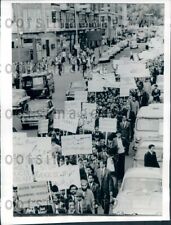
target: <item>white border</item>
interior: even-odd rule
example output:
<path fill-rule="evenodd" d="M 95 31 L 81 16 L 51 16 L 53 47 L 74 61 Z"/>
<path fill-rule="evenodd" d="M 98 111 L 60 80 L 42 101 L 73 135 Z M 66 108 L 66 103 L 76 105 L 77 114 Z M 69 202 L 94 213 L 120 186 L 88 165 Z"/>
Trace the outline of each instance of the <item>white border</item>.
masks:
<path fill-rule="evenodd" d="M 5 204 L 8 200 L 12 200 L 12 164 L 6 164 L 5 159 L 7 155 L 12 155 L 12 119 L 6 119 L 5 113 L 7 109 L 11 109 L 12 101 L 12 95 L 11 74 L 7 74 L 4 65 L 11 64 L 12 60 L 11 39 L 12 29 L 6 27 L 5 22 L 7 18 L 11 18 L 12 12 L 12 3 L 51 3 L 48 1 L 39 0 L 35 1 L 21 0 L 16 1 L 8 0 L 2 0 L 1 3 L 2 14 L 1 23 L 1 80 L 1 120 L 2 118 L 1 127 L 1 141 L 2 146 L 1 157 L 1 169 L 2 173 L 1 180 L 1 194 L 2 197 L 1 202 L 1 206 L 2 224 L 34 224 L 74 222 L 84 222 L 121 221 L 154 221 L 169 220 L 169 205 L 170 201 L 169 192 L 169 170 L 170 148 L 170 86 L 170 26 L 171 4 L 171 0 L 154 0 L 148 1 L 144 0 L 129 0 L 125 1 L 117 0 L 108 1 L 108 3 L 165 3 L 165 35 L 164 33 L 165 41 L 165 77 L 166 77 L 164 85 L 165 85 L 164 102 L 165 100 L 164 109 L 164 152 L 163 181 L 163 216 L 160 217 L 156 216 L 152 217 L 152 216 L 147 217 L 143 216 L 139 217 L 135 216 L 133 217 L 123 216 L 125 217 L 117 216 L 119 217 L 109 216 L 70 216 L 26 217 L 12 217 L 13 207 L 10 211 L 6 209 Z M 57 1 L 56 0 L 50 2 L 62 3 L 68 3 L 72 1 L 61 0 Z M 93 1 L 93 3 L 107 3 L 104 1 L 97 0 L 99 1 Z M 92 1 L 85 1 L 80 0 L 79 2 L 86 3 L 92 3 Z M 72 3 L 78 3 L 78 1 L 73 0 Z M 156 203 L 157 204 L 161 204 L 160 202 Z"/>

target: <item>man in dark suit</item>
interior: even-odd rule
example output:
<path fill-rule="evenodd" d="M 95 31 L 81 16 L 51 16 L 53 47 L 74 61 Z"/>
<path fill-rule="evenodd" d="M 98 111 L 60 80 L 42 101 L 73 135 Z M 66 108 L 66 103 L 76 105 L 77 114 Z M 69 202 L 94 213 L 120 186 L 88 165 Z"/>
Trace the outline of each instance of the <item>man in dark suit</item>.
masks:
<path fill-rule="evenodd" d="M 120 128 L 121 136 L 123 143 L 123 144 L 125 148 L 125 154 L 128 155 L 129 153 L 130 136 L 131 132 L 130 128 L 130 124 L 127 120 L 126 116 L 123 116 L 122 121 L 120 124 Z"/>
<path fill-rule="evenodd" d="M 157 160 L 156 153 L 154 150 L 155 149 L 155 145 L 151 144 L 150 146 L 149 144 L 149 151 L 145 154 L 144 159 L 144 166 L 147 167 L 154 167 L 159 168 L 159 165 Z"/>
<path fill-rule="evenodd" d="M 98 212 L 98 207 L 100 204 L 100 191 L 99 184 L 98 184 L 95 182 L 93 174 L 90 174 L 88 177 L 88 185 L 90 189 L 93 193 L 94 194 L 95 206 L 95 214 L 99 213 Z"/>
<path fill-rule="evenodd" d="M 97 171 L 97 175 L 100 185 L 100 198 L 102 207 L 104 210 L 104 214 L 109 214 L 110 205 L 110 201 L 113 196 L 114 186 L 112 177 L 110 172 L 106 167 L 107 162 L 105 160 L 101 160 L 100 163 L 100 167 Z"/>

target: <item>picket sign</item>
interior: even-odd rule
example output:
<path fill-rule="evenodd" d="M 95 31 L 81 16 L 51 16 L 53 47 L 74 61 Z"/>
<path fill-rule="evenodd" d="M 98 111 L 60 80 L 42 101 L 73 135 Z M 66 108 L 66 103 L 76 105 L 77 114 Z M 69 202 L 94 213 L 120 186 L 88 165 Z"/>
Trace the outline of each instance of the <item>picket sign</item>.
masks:
<path fill-rule="evenodd" d="M 83 124 L 83 128 L 84 130 L 88 130 L 93 131 L 95 126 L 95 120 L 96 112 L 97 104 L 95 103 L 83 103 L 82 106 L 82 114 Z"/>
<path fill-rule="evenodd" d="M 41 134 L 47 134 L 48 132 L 48 123 L 49 123 L 48 119 L 41 119 L 40 121 L 39 119 L 38 126 L 38 133 Z"/>
<path fill-rule="evenodd" d="M 65 101 L 64 104 L 64 108 L 65 114 L 64 112 L 65 119 L 75 119 L 80 117 L 81 113 L 81 102 L 77 100 L 78 101 Z"/>
<path fill-rule="evenodd" d="M 49 205 L 50 204 L 49 199 L 49 195 L 48 186 L 47 182 L 34 182 L 30 183 L 22 184 L 18 185 L 17 189 L 19 198 L 21 203 L 22 203 L 22 208 L 31 208 L 37 206 L 45 205 Z"/>
<path fill-rule="evenodd" d="M 103 132 L 116 132 L 117 128 L 117 119 L 115 118 L 99 118 L 99 130 Z"/>
<path fill-rule="evenodd" d="M 51 165 L 45 164 L 47 165 L 36 165 L 35 168 L 35 175 L 36 181 L 51 181 L 57 185 L 60 190 L 69 188 L 71 184 L 75 184 L 77 187 L 81 187 L 80 180 L 79 166 L 77 165 L 64 165 L 60 167 L 54 164 L 55 165 Z"/>
<path fill-rule="evenodd" d="M 92 81 L 88 81 L 88 92 L 103 92 L 104 90 L 103 86 L 104 88 L 104 83 L 99 80 L 90 80 Z"/>
<path fill-rule="evenodd" d="M 14 144 L 19 145 L 23 145 L 25 141 L 25 140 L 27 137 L 27 133 L 18 132 L 14 132 L 13 135 L 13 145 L 16 145 Z"/>
<path fill-rule="evenodd" d="M 75 91 L 74 97 L 75 95 L 75 101 L 86 102 L 87 102 L 87 96 L 88 92 L 86 91 Z"/>
<path fill-rule="evenodd" d="M 77 135 L 63 136 L 61 137 L 62 145 L 62 155 L 66 156 L 69 155 L 90 154 L 92 154 L 92 135 L 90 134 L 85 134 L 81 135 Z"/>
<path fill-rule="evenodd" d="M 63 131 L 71 132 L 72 133 L 76 133 L 78 125 L 79 118 L 78 117 L 71 119 L 71 118 L 69 119 L 67 115 L 66 118 L 61 118 L 57 116 L 54 119 L 53 128 L 62 130 Z"/>

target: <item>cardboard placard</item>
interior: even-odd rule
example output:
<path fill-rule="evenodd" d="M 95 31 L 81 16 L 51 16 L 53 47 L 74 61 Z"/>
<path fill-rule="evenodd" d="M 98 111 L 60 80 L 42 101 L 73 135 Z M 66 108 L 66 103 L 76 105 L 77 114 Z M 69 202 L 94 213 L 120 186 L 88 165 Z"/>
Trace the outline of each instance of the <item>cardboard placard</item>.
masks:
<path fill-rule="evenodd" d="M 99 80 L 90 80 L 92 81 L 88 81 L 88 91 L 91 92 L 103 92 L 104 90 L 103 85 L 104 87 L 104 82 L 102 82 Z"/>
<path fill-rule="evenodd" d="M 41 119 L 40 121 L 39 119 L 38 126 L 38 133 L 41 134 L 47 134 L 48 132 L 48 123 L 49 123 L 48 119 Z"/>
<path fill-rule="evenodd" d="M 83 135 L 75 135 L 63 136 L 61 137 L 62 145 L 62 155 L 66 156 L 69 155 L 87 154 L 92 154 L 92 135 L 90 134 L 87 134 Z"/>
<path fill-rule="evenodd" d="M 67 119 L 75 119 L 80 117 L 81 113 L 81 102 L 79 101 L 65 101 L 64 106 L 64 112 L 65 110 L 64 118 Z"/>
<path fill-rule="evenodd" d="M 83 125 L 83 129 L 93 131 L 95 126 L 95 122 L 96 108 L 97 107 L 96 103 L 83 103 L 82 115 Z"/>
<path fill-rule="evenodd" d="M 103 132 L 116 132 L 117 128 L 117 119 L 113 118 L 99 118 L 99 130 Z"/>
<path fill-rule="evenodd" d="M 35 206 L 48 205 L 49 203 L 49 194 L 47 182 L 31 182 L 33 183 L 21 184 L 23 185 L 18 185 L 18 194 L 20 201 L 22 204 L 22 208 L 30 208 Z"/>
<path fill-rule="evenodd" d="M 75 95 L 74 93 L 75 99 L 76 101 L 85 102 L 87 102 L 87 91 L 75 91 Z"/>
<path fill-rule="evenodd" d="M 67 119 L 61 118 L 56 117 L 54 120 L 53 128 L 62 130 L 63 131 L 67 131 L 72 133 L 76 133 L 78 125 L 78 121 L 79 121 L 78 117 L 74 119 L 70 119 L 66 118 Z"/>
<path fill-rule="evenodd" d="M 77 165 L 64 165 L 60 167 L 59 167 L 56 165 L 47 165 L 47 164 L 43 166 L 41 165 L 37 165 L 35 168 L 35 177 L 37 181 L 51 181 L 57 185 L 60 190 L 69 188 L 71 184 L 75 184 L 78 187 L 80 187 L 80 179 L 79 166 Z"/>

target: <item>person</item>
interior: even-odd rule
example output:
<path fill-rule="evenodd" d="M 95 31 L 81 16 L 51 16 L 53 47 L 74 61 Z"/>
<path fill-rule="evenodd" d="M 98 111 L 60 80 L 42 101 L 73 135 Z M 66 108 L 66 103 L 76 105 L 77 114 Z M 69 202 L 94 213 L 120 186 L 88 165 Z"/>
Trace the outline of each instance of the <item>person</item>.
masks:
<path fill-rule="evenodd" d="M 120 124 L 120 130 L 123 143 L 123 144 L 125 148 L 125 154 L 128 155 L 129 153 L 130 136 L 131 132 L 130 131 L 130 124 L 127 119 L 126 116 L 123 116 L 122 121 Z"/>
<path fill-rule="evenodd" d="M 80 70 L 81 60 L 79 54 L 77 57 L 77 70 L 79 71 Z"/>
<path fill-rule="evenodd" d="M 144 85 L 142 81 L 139 81 L 137 84 L 138 90 L 137 94 L 138 94 L 139 107 L 148 106 L 149 99 L 149 95 L 148 94 L 144 89 Z"/>
<path fill-rule="evenodd" d="M 145 153 L 144 158 L 144 166 L 147 167 L 154 167 L 159 168 L 159 165 L 157 160 L 156 153 L 154 150 L 155 149 L 155 145 L 151 144 L 148 146 L 149 149 L 147 153 Z"/>
<path fill-rule="evenodd" d="M 132 50 L 130 53 L 130 60 L 134 61 L 134 58 Z"/>
<path fill-rule="evenodd" d="M 116 133 L 116 138 L 114 140 L 114 147 L 115 145 L 118 150 L 118 159 L 116 165 L 116 172 L 117 180 L 122 181 L 123 177 L 124 177 L 125 167 L 125 151 L 123 143 L 121 136 L 121 132 L 118 130 Z"/>
<path fill-rule="evenodd" d="M 81 180 L 81 187 L 83 194 L 84 198 L 84 202 L 85 201 L 88 206 L 89 204 L 90 213 L 93 214 L 94 214 L 94 210 L 95 202 L 94 196 L 92 191 L 88 186 L 88 181 L 86 180 Z"/>
<path fill-rule="evenodd" d="M 68 205 L 68 209 L 67 213 L 70 215 L 77 214 L 76 211 L 75 206 L 75 202 L 72 200 L 70 200 Z"/>
<path fill-rule="evenodd" d="M 160 102 L 160 93 L 161 95 L 159 88 L 158 90 L 158 85 L 155 84 L 154 86 L 154 90 L 153 88 L 152 93 L 153 101 L 157 103 L 158 102 Z"/>
<path fill-rule="evenodd" d="M 95 203 L 94 210 L 95 208 L 95 213 L 96 215 L 98 211 L 98 207 L 100 204 L 100 194 L 99 196 L 100 190 L 99 185 L 94 181 L 94 177 L 93 174 L 89 174 L 88 177 L 88 185 L 90 189 L 93 193 L 95 202 L 94 205 Z"/>
<path fill-rule="evenodd" d="M 67 202 L 66 207 L 68 211 L 69 208 L 69 202 L 72 201 L 75 203 L 76 201 L 76 195 L 78 188 L 75 184 L 71 184 L 73 185 L 70 185 L 67 196 Z"/>
<path fill-rule="evenodd" d="M 85 58 L 86 57 L 82 57 L 82 64 L 83 76 L 83 78 L 86 71 L 87 67 L 87 62 Z"/>
<path fill-rule="evenodd" d="M 104 214 L 109 214 L 110 206 L 110 202 L 112 197 L 113 199 L 113 189 L 114 191 L 113 179 L 112 179 L 110 171 L 106 168 L 106 161 L 102 160 L 100 160 L 100 167 L 97 171 L 97 176 L 99 180 L 100 186 L 100 199 L 102 207 L 104 211 Z"/>
<path fill-rule="evenodd" d="M 72 56 L 71 61 L 72 68 L 72 72 L 75 72 L 76 60 L 75 56 Z"/>
<path fill-rule="evenodd" d="M 92 214 L 91 208 L 89 204 L 88 205 L 84 198 L 82 190 L 77 190 L 76 197 L 75 206 L 76 214 Z"/>
<path fill-rule="evenodd" d="M 57 58 L 58 72 L 59 76 L 61 76 L 62 70 L 62 66 L 61 57 L 59 55 Z"/>

